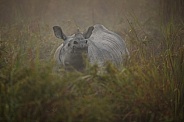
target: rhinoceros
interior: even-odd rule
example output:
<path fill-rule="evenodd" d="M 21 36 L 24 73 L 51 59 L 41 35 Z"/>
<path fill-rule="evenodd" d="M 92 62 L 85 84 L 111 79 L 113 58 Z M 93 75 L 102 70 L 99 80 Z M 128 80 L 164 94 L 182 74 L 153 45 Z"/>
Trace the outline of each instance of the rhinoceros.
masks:
<path fill-rule="evenodd" d="M 71 66 L 76 69 L 79 70 L 83 69 L 85 67 L 84 62 L 84 58 L 83 58 L 85 54 L 87 58 L 88 59 L 90 64 L 96 64 L 100 67 L 104 66 L 106 62 L 111 62 L 116 66 L 120 66 L 127 58 L 129 54 L 124 41 L 119 35 L 109 30 L 102 25 L 98 24 L 95 25 L 90 27 L 89 27 L 87 31 L 84 33 L 78 32 L 70 36 L 66 36 L 63 32 L 61 28 L 62 27 L 56 26 L 53 27 L 54 33 L 56 37 L 64 40 L 64 44 L 63 42 L 57 49 L 55 53 L 55 59 L 59 65 L 61 65 L 65 67 L 67 66 Z"/>

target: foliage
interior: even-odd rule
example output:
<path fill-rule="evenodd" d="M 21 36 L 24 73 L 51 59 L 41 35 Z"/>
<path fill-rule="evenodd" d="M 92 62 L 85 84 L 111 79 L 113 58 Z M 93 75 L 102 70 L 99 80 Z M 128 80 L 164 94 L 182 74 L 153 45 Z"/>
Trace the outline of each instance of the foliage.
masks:
<path fill-rule="evenodd" d="M 129 45 L 133 45 L 133 48 L 130 48 L 131 57 L 124 67 L 120 70 L 109 63 L 106 67 L 104 73 L 99 73 L 97 66 L 90 66 L 83 72 L 74 71 L 68 72 L 62 69 L 56 73 L 53 69 L 54 64 L 52 60 L 54 50 L 58 45 L 57 41 L 51 41 L 53 36 L 49 34 L 42 36 L 40 30 L 46 30 L 47 32 L 48 27 L 39 25 L 33 32 L 28 23 L 21 27 L 16 25 L 12 26 L 8 26 L 1 28 L 0 49 L 0 121 L 4 122 L 35 121 L 39 122 L 46 121 L 50 122 L 65 121 L 63 122 L 80 121 L 88 122 L 97 121 L 101 122 L 118 121 L 124 121 L 129 122 L 136 121 L 141 122 L 146 121 L 155 122 L 153 121 L 162 122 L 182 122 L 184 119 L 184 65 L 184 49 L 182 31 L 183 25 L 177 26 L 171 23 L 162 29 L 163 38 L 160 39 L 159 45 L 157 48 L 161 52 L 158 54 L 152 53 L 156 50 L 149 51 L 149 45 L 145 45 L 145 40 L 139 37 L 138 33 L 133 25 L 128 33 L 129 38 Z"/>

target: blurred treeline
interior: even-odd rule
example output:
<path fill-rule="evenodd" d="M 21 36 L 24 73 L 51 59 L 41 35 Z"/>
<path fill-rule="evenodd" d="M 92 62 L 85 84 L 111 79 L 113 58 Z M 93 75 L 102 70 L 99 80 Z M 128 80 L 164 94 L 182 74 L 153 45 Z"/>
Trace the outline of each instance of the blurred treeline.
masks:
<path fill-rule="evenodd" d="M 67 14 L 72 18 L 82 17 L 81 16 L 77 16 L 76 12 L 77 13 L 84 15 L 85 12 L 86 14 L 85 15 L 91 16 L 95 17 L 96 12 L 100 12 L 101 15 L 104 14 L 108 15 L 113 13 L 114 15 L 118 16 L 127 12 L 144 12 L 144 9 L 149 15 L 150 11 L 156 11 L 155 7 L 156 8 L 158 8 L 162 19 L 167 20 L 167 21 L 171 19 L 177 18 L 179 19 L 183 18 L 184 14 L 184 1 L 182 0 L 147 0 L 149 1 L 143 0 L 137 0 L 139 1 L 133 0 L 114 0 L 116 1 L 111 0 L 105 1 L 107 0 L 99 0 L 101 1 L 95 0 L 94 1 L 88 0 L 76 0 L 78 1 L 70 0 L 66 1 L 66 0 L 18 0 L 1 0 L 0 3 L 0 10 L 1 22 L 14 22 L 17 18 L 30 20 L 32 19 L 39 18 L 49 15 L 48 18 L 49 17 L 54 17 L 52 19 L 54 19 L 60 17 L 61 18 Z M 138 14 L 142 16 L 147 16 L 147 14 L 145 13 Z M 113 18 L 116 19 L 120 19 L 114 16 Z M 51 16 L 48 14 L 52 14 L 52 16 Z M 150 8 L 152 9 L 147 9 Z"/>
<path fill-rule="evenodd" d="M 184 22 L 184 1 L 182 0 L 160 0 L 161 5 L 160 7 L 162 18 L 164 22 L 174 21 L 179 22 Z"/>
<path fill-rule="evenodd" d="M 116 27 L 123 26 L 125 29 L 127 26 L 127 19 L 129 19 L 133 16 L 135 16 L 144 24 L 149 18 L 154 19 L 158 13 L 158 9 L 157 8 L 159 4 L 158 0 L 153 1 L 151 0 L 139 0 L 137 3 L 137 0 L 92 0 L 94 1 L 88 0 L 30 0 L 1 0 L 0 5 L 0 17 L 1 15 L 0 23 L 6 24 L 19 23 L 22 21 L 32 23 L 37 22 L 41 22 L 49 25 L 58 24 L 62 25 L 65 29 L 69 24 L 73 27 L 79 27 L 83 29 L 94 24 L 99 23 L 103 24 L 111 29 L 118 28 Z"/>
<path fill-rule="evenodd" d="M 38 23 L 42 23 L 46 24 L 50 26 L 57 25 L 61 25 L 66 31 L 66 33 L 70 34 L 77 30 L 76 28 L 83 30 L 92 25 L 98 23 L 102 24 L 106 26 L 110 29 L 121 32 L 126 30 L 129 26 L 128 20 L 131 22 L 139 21 L 141 25 L 152 27 L 159 26 L 160 22 L 166 23 L 170 21 L 178 21 L 182 22 L 184 17 L 184 1 L 182 0 L 122 0 L 92 0 L 94 1 L 88 0 L 30 0 L 0 0 L 0 25 L 2 26 L 6 25 L 27 23 L 34 27 Z"/>

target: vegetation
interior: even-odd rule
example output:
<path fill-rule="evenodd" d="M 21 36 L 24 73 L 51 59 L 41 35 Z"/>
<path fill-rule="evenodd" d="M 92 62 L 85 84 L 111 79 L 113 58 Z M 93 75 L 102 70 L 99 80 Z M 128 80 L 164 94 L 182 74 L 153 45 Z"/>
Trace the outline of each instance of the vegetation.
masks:
<path fill-rule="evenodd" d="M 53 56 L 55 50 L 61 42 L 53 41 L 54 35 L 49 33 L 50 27 L 42 23 L 36 22 L 32 24 L 27 21 L 20 21 L 16 24 L 4 25 L 1 22 L 0 35 L 0 122 L 81 122 L 167 122 L 184 122 L 184 36 L 184 25 L 183 21 L 176 23 L 172 21 L 167 21 L 159 30 L 157 36 L 149 34 L 141 23 L 135 18 L 134 22 L 128 21 L 129 27 L 129 31 L 126 32 L 127 38 L 126 42 L 131 55 L 129 60 L 124 65 L 122 69 L 118 69 L 111 64 L 107 64 L 104 73 L 99 73 L 97 66 L 89 66 L 82 72 L 74 71 L 68 72 L 63 69 L 57 72 L 53 70 L 54 65 Z M 16 19 L 21 20 L 18 16 Z"/>
<path fill-rule="evenodd" d="M 96 66 L 87 68 L 83 73 L 75 71 L 69 72 L 62 70 L 58 73 L 54 72 L 52 60 L 53 50 L 46 46 L 51 45 L 56 48 L 56 43 L 48 41 L 51 35 L 44 38 L 40 38 L 41 34 L 31 32 L 26 25 L 21 32 L 16 29 L 16 26 L 1 28 L 1 45 L 0 49 L 1 57 L 0 64 L 1 68 L 0 73 L 0 121 L 6 122 L 13 121 L 77 121 L 131 121 L 129 122 L 136 121 L 162 121 L 180 122 L 184 120 L 184 54 L 184 50 L 181 26 L 174 26 L 172 23 L 163 29 L 163 37 L 158 48 L 161 52 L 157 55 L 152 53 L 154 51 L 148 51 L 148 47 L 143 40 L 139 39 L 133 26 L 129 34 L 130 45 L 135 46 L 131 48 L 131 57 L 126 65 L 122 70 L 118 70 L 109 63 L 106 68 L 106 73 L 99 74 Z"/>

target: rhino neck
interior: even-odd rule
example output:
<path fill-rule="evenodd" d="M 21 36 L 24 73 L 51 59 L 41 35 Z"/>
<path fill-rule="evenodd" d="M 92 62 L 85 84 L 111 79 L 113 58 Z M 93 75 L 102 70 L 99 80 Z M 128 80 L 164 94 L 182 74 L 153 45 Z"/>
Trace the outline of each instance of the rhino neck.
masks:
<path fill-rule="evenodd" d="M 87 53 L 72 53 L 66 57 L 64 63 L 67 68 L 72 69 L 73 68 L 77 70 L 81 70 L 85 68 L 85 66 L 86 58 L 85 58 L 87 55 Z"/>

